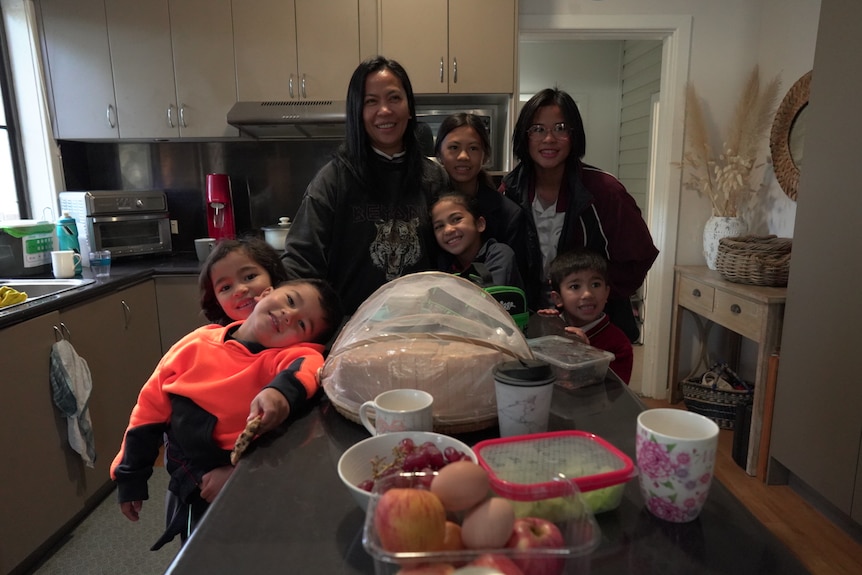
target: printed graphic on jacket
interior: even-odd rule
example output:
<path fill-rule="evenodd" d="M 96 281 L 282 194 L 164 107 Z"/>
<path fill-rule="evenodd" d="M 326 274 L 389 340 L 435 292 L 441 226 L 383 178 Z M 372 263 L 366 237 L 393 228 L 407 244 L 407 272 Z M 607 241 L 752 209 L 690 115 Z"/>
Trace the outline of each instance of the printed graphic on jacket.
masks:
<path fill-rule="evenodd" d="M 370 246 L 370 252 L 371 260 L 375 267 L 384 271 L 387 281 L 400 277 L 404 269 L 419 262 L 421 253 L 420 241 L 418 232 L 419 224 L 419 218 L 413 218 L 408 221 L 392 220 L 376 223 L 377 234 Z"/>

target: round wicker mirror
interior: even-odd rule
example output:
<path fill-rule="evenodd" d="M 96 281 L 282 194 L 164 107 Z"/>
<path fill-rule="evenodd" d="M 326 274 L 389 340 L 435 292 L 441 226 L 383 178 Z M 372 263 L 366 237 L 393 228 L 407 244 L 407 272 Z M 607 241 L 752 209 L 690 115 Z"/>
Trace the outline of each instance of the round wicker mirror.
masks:
<path fill-rule="evenodd" d="M 770 147 L 775 175 L 782 189 L 788 197 L 795 201 L 798 193 L 797 189 L 803 154 L 806 109 L 808 102 L 811 77 L 810 71 L 794 83 L 783 99 L 776 112 L 771 131 L 770 142 Z"/>

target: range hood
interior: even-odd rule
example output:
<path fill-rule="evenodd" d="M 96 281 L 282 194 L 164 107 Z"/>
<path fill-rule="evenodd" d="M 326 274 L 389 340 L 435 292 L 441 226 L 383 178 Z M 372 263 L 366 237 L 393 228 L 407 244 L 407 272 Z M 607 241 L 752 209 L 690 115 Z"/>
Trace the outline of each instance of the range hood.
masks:
<path fill-rule="evenodd" d="M 227 114 L 227 122 L 244 133 L 259 139 L 343 139 L 345 132 L 345 102 L 328 100 L 304 100 L 302 101 L 241 101 L 236 103 Z"/>

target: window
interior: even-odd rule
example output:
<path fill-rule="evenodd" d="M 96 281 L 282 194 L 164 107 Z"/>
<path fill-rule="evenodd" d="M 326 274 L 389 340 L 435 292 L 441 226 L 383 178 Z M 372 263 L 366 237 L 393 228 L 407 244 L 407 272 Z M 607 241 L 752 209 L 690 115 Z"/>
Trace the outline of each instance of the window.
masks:
<path fill-rule="evenodd" d="M 23 181 L 20 140 L 15 125 L 14 100 L 11 90 L 12 84 L 5 32 L 0 21 L 0 52 L 2 52 L 2 62 L 0 62 L 0 220 L 18 219 L 24 217 L 30 217 Z"/>

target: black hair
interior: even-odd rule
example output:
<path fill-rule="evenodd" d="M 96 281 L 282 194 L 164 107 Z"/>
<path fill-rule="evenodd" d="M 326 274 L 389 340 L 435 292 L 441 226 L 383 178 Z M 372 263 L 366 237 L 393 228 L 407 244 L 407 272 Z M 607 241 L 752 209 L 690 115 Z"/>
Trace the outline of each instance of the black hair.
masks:
<path fill-rule="evenodd" d="M 485 162 L 489 161 L 491 157 L 491 148 L 490 139 L 484 121 L 477 115 L 470 113 L 459 112 L 451 115 L 445 118 L 438 129 L 434 151 L 436 157 L 441 159 L 441 153 L 443 142 L 447 135 L 455 129 L 466 126 L 472 128 L 478 136 L 481 144 Z M 483 167 L 477 176 L 486 183 L 489 187 L 493 187 L 493 182 Z"/>
<path fill-rule="evenodd" d="M 199 276 L 200 304 L 203 314 L 210 322 L 226 326 L 234 320 L 227 315 L 218 301 L 210 275 L 213 265 L 234 251 L 242 251 L 265 270 L 270 276 L 272 285 L 276 285 L 288 279 L 286 270 L 277 251 L 262 239 L 252 236 L 235 239 L 222 239 L 214 247 L 204 263 Z"/>
<path fill-rule="evenodd" d="M 482 215 L 477 196 L 472 196 L 456 190 L 447 190 L 439 195 L 432 203 L 429 212 L 433 211 L 433 207 L 442 201 L 450 201 L 463 206 L 477 221 Z"/>
<path fill-rule="evenodd" d="M 589 270 L 599 274 L 606 283 L 608 282 L 608 263 L 605 257 L 596 252 L 582 248 L 577 248 L 557 255 L 552 261 L 549 268 L 550 283 L 553 290 L 559 292 L 562 283 L 568 275 L 585 270 Z"/>
<path fill-rule="evenodd" d="M 365 127 L 363 117 L 366 81 L 370 75 L 387 69 L 398 78 L 405 93 L 409 111 L 409 117 L 403 139 L 407 169 L 406 174 L 406 184 L 418 187 L 421 174 L 421 163 L 423 157 L 417 132 L 417 127 L 414 92 L 407 72 L 397 61 L 378 55 L 360 63 L 353 73 L 349 82 L 346 100 L 346 114 L 345 139 L 336 153 L 336 158 L 344 163 L 361 185 L 366 186 L 370 184 L 369 171 L 370 155 L 375 153 L 372 149 Z"/>
<path fill-rule="evenodd" d="M 326 345 L 335 334 L 341 323 L 344 316 L 344 312 L 340 297 L 331 285 L 325 280 L 317 278 L 309 278 L 307 279 L 294 279 L 281 282 L 275 287 L 278 288 L 293 285 L 308 285 L 316 289 L 319 295 L 320 303 L 322 309 L 325 325 L 323 329 L 313 338 L 313 342 Z"/>
<path fill-rule="evenodd" d="M 578 170 L 586 150 L 586 141 L 583 123 L 579 110 L 573 98 L 567 93 L 555 87 L 544 89 L 538 92 L 525 103 L 517 120 L 512 138 L 514 154 L 525 168 L 532 170 L 533 162 L 529 154 L 528 129 L 532 124 L 533 119 L 540 108 L 552 105 L 557 105 L 563 114 L 564 120 L 571 131 L 571 150 L 565 164 L 568 170 Z"/>

